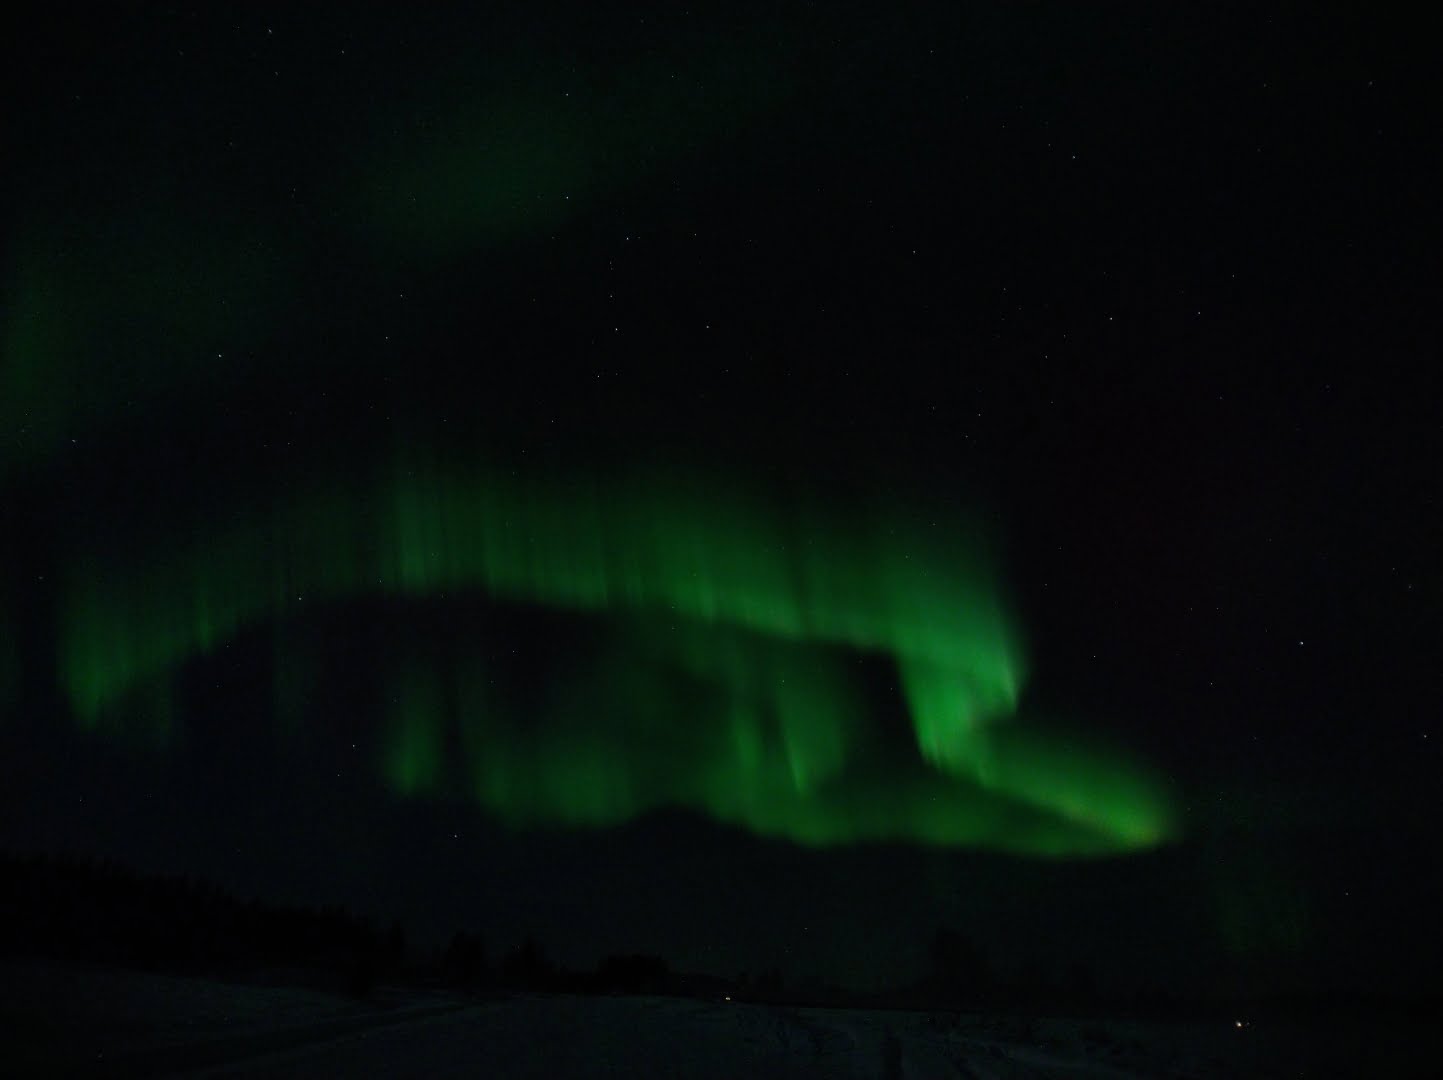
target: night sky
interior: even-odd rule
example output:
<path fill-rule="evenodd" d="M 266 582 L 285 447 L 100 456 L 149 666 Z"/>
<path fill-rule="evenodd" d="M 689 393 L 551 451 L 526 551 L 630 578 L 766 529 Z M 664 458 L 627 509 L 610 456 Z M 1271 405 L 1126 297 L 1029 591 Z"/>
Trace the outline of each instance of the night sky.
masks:
<path fill-rule="evenodd" d="M 1417 994 L 1436 972 L 1443 621 L 1440 518 L 1439 11 L 1258 5 L 422 5 L 381 15 L 315 5 L 32 15 L 5 42 L 4 237 L 0 268 L 0 845 L 197 875 L 275 902 L 344 903 L 433 943 L 468 925 L 497 949 L 533 933 L 568 964 L 635 949 L 717 975 L 769 968 L 871 988 L 915 978 L 933 930 L 952 925 L 1017 977 L 1087 965 L 1102 984 L 1233 995 L 1322 988 Z"/>

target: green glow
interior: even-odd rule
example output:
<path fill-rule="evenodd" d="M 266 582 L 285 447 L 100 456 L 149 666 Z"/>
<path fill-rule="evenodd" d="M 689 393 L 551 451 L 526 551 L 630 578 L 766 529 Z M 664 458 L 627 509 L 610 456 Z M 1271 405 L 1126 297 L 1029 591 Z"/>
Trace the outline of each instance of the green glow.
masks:
<path fill-rule="evenodd" d="M 340 178 L 337 187 L 355 192 L 356 216 L 386 253 L 409 252 L 432 258 L 491 248 L 499 242 L 554 230 L 597 200 L 635 186 L 663 167 L 751 123 L 788 93 L 788 57 L 776 35 L 762 32 L 622 62 L 612 55 L 601 68 L 571 58 L 563 65 L 538 65 L 532 53 L 506 58 L 480 54 L 414 88 L 403 112 L 376 118 L 371 165 L 361 176 Z M 601 80 L 610 86 L 607 95 L 594 94 L 588 87 Z"/>
<path fill-rule="evenodd" d="M 808 643 L 790 644 L 718 624 L 682 623 L 655 614 L 627 620 L 591 668 L 566 673 L 538 712 L 525 718 L 499 705 L 487 669 L 464 658 L 449 669 L 436 661 L 412 681 L 454 686 L 454 709 L 429 692 L 430 709 L 408 714 L 409 733 L 389 746 L 384 764 L 400 790 L 415 790 L 404 781 L 417 745 L 436 746 L 453 730 L 462 749 L 435 779 L 435 791 L 465 791 L 499 817 L 518 826 L 614 824 L 654 807 L 691 805 L 720 820 L 815 846 L 892 839 L 943 845 L 978 845 L 1034 855 L 1099 854 L 1148 846 L 1161 840 L 1165 803 L 1150 793 L 1138 774 L 1075 744 L 1051 755 L 1044 743 L 1033 772 L 1026 771 L 1030 744 L 1004 740 L 999 756 L 1017 775 L 1020 796 L 993 775 L 988 786 L 956 781 L 916 760 L 908 764 L 888 760 L 878 732 L 869 728 L 846 670 L 857 657 Z M 1057 806 L 1047 791 L 1058 784 Z"/>
<path fill-rule="evenodd" d="M 378 257 L 375 270 L 404 258 L 431 265 L 457 256 L 494 255 L 512 240 L 545 238 L 570 220 L 759 121 L 788 96 L 793 48 L 779 27 L 753 26 L 623 57 L 602 49 L 593 59 L 523 49 L 508 56 L 494 52 L 494 42 L 456 42 L 451 69 L 427 72 L 389 107 L 380 104 L 327 159 L 336 167 L 285 177 L 306 184 L 302 198 L 333 206 L 342 241 Z M 300 363 L 296 350 L 273 347 L 299 305 L 319 298 L 305 280 L 331 274 L 315 253 L 334 259 L 336 235 L 298 229 L 294 202 L 280 208 L 246 188 L 201 190 L 178 183 L 171 156 L 155 163 L 132 162 L 111 199 L 77 206 L 32 192 L 38 202 L 15 219 L 0 272 L 0 476 L 94 440 L 106 427 L 142 427 L 154 412 L 183 399 L 197 407 L 251 380 L 261 365 Z M 63 176 L 71 162 L 51 163 Z"/>
<path fill-rule="evenodd" d="M 420 665 L 403 665 L 401 678 L 390 699 L 389 742 L 385 759 L 387 778 L 394 789 L 404 794 L 413 794 L 435 789 L 441 778 L 445 753 L 444 732 L 440 720 L 444 713 L 444 688 L 432 670 Z"/>
<path fill-rule="evenodd" d="M 74 325 L 79 314 L 69 306 L 76 302 L 66 294 L 61 274 L 54 260 L 16 255 L 4 282 L 4 309 L 0 319 L 0 409 L 0 420 L 8 434 L 0 443 L 0 468 L 13 457 L 22 460 L 36 455 L 57 439 L 57 430 L 71 409 L 76 379 L 71 364 L 76 353 Z M 61 394 L 51 388 L 63 384 L 70 393 Z"/>
<path fill-rule="evenodd" d="M 467 792 L 501 818 L 517 823 L 613 824 L 660 805 L 693 806 L 725 821 L 814 845 L 896 838 L 929 843 L 980 845 L 1036 854 L 1075 854 L 1145 848 L 1168 838 L 1168 804 L 1143 771 L 1113 752 L 1040 734 L 1012 720 L 1023 679 L 1020 644 L 980 542 L 959 524 L 918 520 L 880 500 L 851 504 L 845 519 L 698 475 L 670 472 L 559 476 L 487 464 L 445 467 L 413 453 L 367 485 L 298 495 L 258 516 L 176 529 L 187 541 L 138 563 L 95 556 L 72 565 L 65 596 L 59 665 L 77 717 L 92 728 L 186 662 L 264 621 L 285 622 L 315 605 L 371 594 L 417 598 L 484 596 L 604 618 L 612 641 L 603 653 L 558 676 L 542 701 L 519 708 L 494 685 L 505 673 L 488 659 L 399 657 L 386 661 L 387 709 L 379 756 L 386 781 L 403 795 Z M 859 665 L 893 663 L 920 753 L 900 764 L 870 722 Z M 303 716 L 312 674 L 292 630 L 278 630 L 276 700 L 282 715 Z"/>
<path fill-rule="evenodd" d="M 0 423 L 7 435 L 0 442 L 0 476 L 9 466 L 40 460 L 75 441 L 87 446 L 106 425 L 139 422 L 175 391 L 216 393 L 250 375 L 258 354 L 253 346 L 273 315 L 285 306 L 294 263 L 274 224 L 214 203 L 176 201 L 169 176 L 137 180 L 142 193 L 116 207 L 81 215 L 78 221 L 27 220 L 19 228 L 3 269 L 4 302 L 0 312 Z"/>
<path fill-rule="evenodd" d="M 371 493 L 312 495 L 212 536 L 187 529 L 189 547 L 160 553 L 150 566 L 103 566 L 92 559 L 72 567 L 60 664 L 77 710 L 85 715 L 147 674 L 158 673 L 235 635 L 244 626 L 308 602 L 377 591 L 419 596 L 469 589 L 511 599 L 582 611 L 667 609 L 683 620 L 729 624 L 789 641 L 814 641 L 893 654 L 911 671 L 925 671 L 932 693 L 912 695 L 922 723 L 940 740 L 956 725 L 939 713 L 965 695 L 970 725 L 1010 710 L 1019 676 L 1019 650 L 976 545 L 959 535 L 951 551 L 966 571 L 899 576 L 884 567 L 909 558 L 899 525 L 847 537 L 825 522 L 802 521 L 713 483 L 668 477 L 574 481 L 481 466 L 461 472 L 417 465 L 400 467 Z M 935 691 L 949 677 L 966 691 Z M 692 664 L 721 662 L 693 655 Z"/>

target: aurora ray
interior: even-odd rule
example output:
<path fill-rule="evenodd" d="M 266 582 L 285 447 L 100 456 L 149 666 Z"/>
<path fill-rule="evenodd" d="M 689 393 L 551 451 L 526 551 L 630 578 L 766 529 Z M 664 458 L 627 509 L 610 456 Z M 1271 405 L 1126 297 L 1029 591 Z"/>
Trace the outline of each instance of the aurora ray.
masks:
<path fill-rule="evenodd" d="M 418 602 L 474 595 L 604 621 L 618 643 L 592 669 L 566 678 L 519 723 L 483 688 L 479 658 L 442 663 L 419 656 L 390 657 L 381 769 L 391 786 L 405 795 L 463 790 L 501 817 L 518 823 L 613 824 L 659 806 L 689 806 L 758 831 L 816 844 L 899 838 L 929 843 L 978 845 L 1036 854 L 1071 854 L 1143 848 L 1165 840 L 1171 828 L 1166 801 L 1144 771 L 1099 750 L 1059 744 L 1011 720 L 1025 679 L 1021 644 L 980 537 L 959 523 L 919 517 L 878 497 L 841 515 L 702 474 L 660 469 L 566 476 L 483 463 L 461 466 L 415 453 L 399 457 L 369 485 L 299 494 L 221 526 L 196 521 L 177 531 L 187 543 L 130 560 L 92 555 L 73 564 L 64 601 L 59 667 L 77 718 L 91 728 L 166 681 L 168 674 L 250 628 L 317 606 L 382 594 Z M 878 767 L 879 743 L 848 663 L 891 662 L 914 730 L 918 756 L 908 763 Z M 277 668 L 278 688 L 294 682 L 288 653 Z"/>

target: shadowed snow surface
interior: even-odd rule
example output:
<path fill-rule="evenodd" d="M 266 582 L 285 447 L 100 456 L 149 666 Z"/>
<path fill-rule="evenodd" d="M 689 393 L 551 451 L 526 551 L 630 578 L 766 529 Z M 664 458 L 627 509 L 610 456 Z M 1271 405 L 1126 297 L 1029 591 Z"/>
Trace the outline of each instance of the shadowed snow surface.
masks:
<path fill-rule="evenodd" d="M 1418 1024 L 1292 1027 L 1262 1023 L 1070 1020 L 856 1009 L 791 1008 L 725 1001 L 646 997 L 519 996 L 483 1001 L 384 989 L 364 1004 L 317 992 L 130 973 L 66 971 L 13 966 L 3 969 L 0 1024 L 7 1031 L 4 1075 L 178 1075 L 224 1077 L 483 1077 L 866 1078 L 872 1080 L 1059 1078 L 1147 1078 L 1423 1076 L 1438 1058 Z"/>

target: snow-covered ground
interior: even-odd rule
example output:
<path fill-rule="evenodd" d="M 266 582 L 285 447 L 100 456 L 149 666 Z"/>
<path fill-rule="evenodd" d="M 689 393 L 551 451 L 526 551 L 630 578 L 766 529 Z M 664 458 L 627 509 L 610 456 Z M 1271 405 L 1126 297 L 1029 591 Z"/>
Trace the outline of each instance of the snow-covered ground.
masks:
<path fill-rule="evenodd" d="M 141 972 L 71 968 L 50 964 L 0 963 L 0 1076 L 33 1072 L 67 1075 L 83 1067 L 88 1072 L 114 1070 L 128 1075 L 179 1071 L 204 1062 L 242 1059 L 272 1048 L 311 1043 L 346 1032 L 456 1009 L 457 1003 L 449 998 L 381 992 L 365 1003 L 333 994 L 287 986 L 257 986 Z"/>
<path fill-rule="evenodd" d="M 512 999 L 369 1031 L 213 1070 L 209 1076 L 522 1077 L 832 1078 L 878 1080 L 1011 1080 L 1030 1077 L 1048 1080 L 1224 1080 L 1236 1077 L 1398 1077 L 1437 1075 L 1404 1030 L 1374 1033 L 1374 1044 L 1357 1048 L 1298 1030 L 1269 1031 L 1255 1023 L 1134 1023 L 1087 1020 L 1021 1020 L 873 1010 L 799 1009 L 678 999 L 537 997 Z"/>
<path fill-rule="evenodd" d="M 1017 1018 L 872 1010 L 797 1008 L 653 997 L 518 996 L 483 1002 L 383 991 L 367 1004 L 297 989 L 237 986 L 200 980 L 108 972 L 84 973 L 0 967 L 0 1030 L 6 1031 L 0 1073 L 168 1075 L 223 1077 L 486 1077 L 867 1078 L 1065 1078 L 1069 1080 L 1359 1076 L 1396 1077 L 1438 1075 L 1436 1051 L 1425 1048 L 1422 1025 L 1373 1025 L 1371 1030 L 1284 1029 L 1259 1022 L 1148 1022 Z"/>

